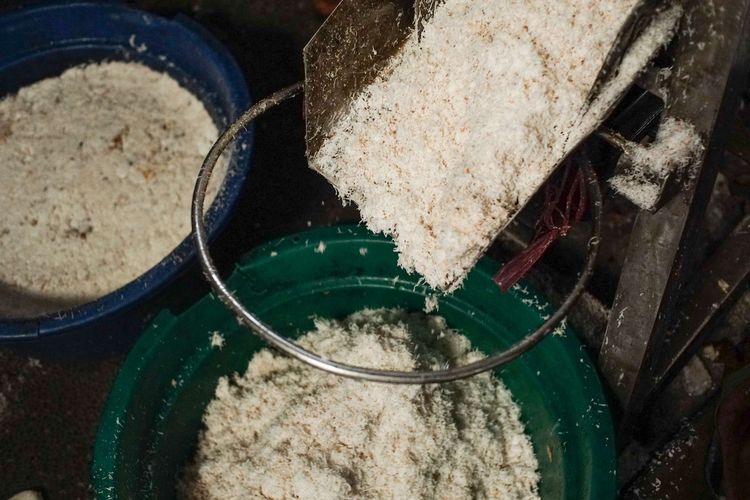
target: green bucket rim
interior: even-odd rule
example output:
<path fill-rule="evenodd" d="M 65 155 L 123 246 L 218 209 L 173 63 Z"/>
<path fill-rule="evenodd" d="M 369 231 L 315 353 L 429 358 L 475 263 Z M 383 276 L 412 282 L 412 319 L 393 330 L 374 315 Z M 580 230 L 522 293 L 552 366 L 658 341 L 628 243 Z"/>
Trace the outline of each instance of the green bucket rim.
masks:
<path fill-rule="evenodd" d="M 169 334 L 169 326 L 189 309 L 200 307 L 208 301 L 218 302 L 213 293 L 209 293 L 177 316 L 167 309 L 161 311 L 145 329 L 120 368 L 107 399 L 96 435 L 91 468 L 91 487 L 96 498 L 118 498 L 116 474 L 123 427 L 122 419 L 130 412 L 129 402 L 137 388 L 144 368 L 164 348 L 160 340 Z M 615 439 L 612 419 L 599 376 L 584 347 L 570 328 L 566 326 L 565 334 L 554 338 L 568 356 L 575 354 L 579 361 L 570 365 L 590 398 L 590 408 L 597 407 L 577 427 L 583 435 L 602 437 L 589 442 L 597 459 L 592 462 L 589 499 L 615 498 L 616 492 L 616 466 Z M 361 226 L 333 226 L 312 229 L 280 238 L 263 244 L 250 251 L 236 266 L 229 281 L 249 267 L 262 265 L 285 251 L 315 248 L 320 242 L 333 243 L 338 240 L 357 241 L 367 245 L 385 244 L 396 250 L 392 240 L 381 235 L 376 235 Z M 551 306 L 543 296 L 522 280 L 519 285 L 507 292 L 541 307 L 536 310 L 540 320 L 551 311 Z M 493 260 L 484 256 L 470 273 L 484 280 L 490 280 L 499 265 Z M 461 301 L 450 296 L 446 300 L 460 303 Z M 421 289 L 429 291 L 427 285 L 416 285 Z"/>

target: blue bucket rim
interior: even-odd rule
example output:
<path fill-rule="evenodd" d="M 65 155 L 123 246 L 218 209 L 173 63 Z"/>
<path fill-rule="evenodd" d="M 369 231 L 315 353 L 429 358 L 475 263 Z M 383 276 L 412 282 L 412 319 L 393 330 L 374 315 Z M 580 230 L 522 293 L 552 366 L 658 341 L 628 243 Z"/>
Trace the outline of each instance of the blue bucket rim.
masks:
<path fill-rule="evenodd" d="M 155 265 L 135 279 L 97 299 L 72 308 L 29 319 L 0 319 L 0 342 L 25 342 L 77 330 L 104 317 L 112 315 L 152 298 L 188 269 L 196 255 L 191 235 L 187 235 L 174 249 Z M 200 24 L 183 15 L 178 15 L 171 19 L 116 2 L 99 3 L 90 1 L 65 2 L 44 0 L 12 10 L 0 13 L 0 31 L 5 26 L 17 25 L 23 19 L 41 16 L 52 16 L 59 10 L 81 10 L 82 16 L 87 11 L 107 11 L 117 14 L 138 14 L 144 25 L 164 27 L 210 52 L 213 65 L 223 74 L 237 104 L 236 115 L 226 117 L 230 122 L 251 105 L 251 95 L 244 77 L 237 63 L 227 48 Z M 209 230 L 209 238 L 213 239 L 227 225 L 236 206 L 249 173 L 254 145 L 254 129 L 251 124 L 242 140 L 248 147 L 234 149 L 231 156 L 234 167 L 225 179 L 217 198 L 221 198 L 221 207 L 213 202 L 206 215 L 206 219 Z M 5 60 L 0 53 L 0 70 L 25 58 L 60 49 L 65 47 L 91 45 L 90 40 L 81 43 L 32 48 Z"/>

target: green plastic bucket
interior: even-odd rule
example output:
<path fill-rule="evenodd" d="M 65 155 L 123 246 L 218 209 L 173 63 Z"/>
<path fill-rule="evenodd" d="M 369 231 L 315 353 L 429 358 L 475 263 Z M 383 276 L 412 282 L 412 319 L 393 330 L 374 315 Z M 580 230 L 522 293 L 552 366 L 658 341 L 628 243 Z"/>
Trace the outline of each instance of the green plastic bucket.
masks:
<path fill-rule="evenodd" d="M 202 414 L 221 376 L 244 371 L 252 354 L 265 344 L 246 329 L 210 294 L 177 317 L 165 311 L 157 316 L 129 354 L 110 393 L 96 439 L 92 470 L 92 486 L 97 498 L 174 498 L 176 476 L 192 455 L 201 426 Z M 365 307 L 399 307 L 409 310 L 421 310 L 432 291 L 397 267 L 393 243 L 362 228 L 346 226 L 313 230 L 268 243 L 250 253 L 237 267 L 227 283 L 245 305 L 277 329 L 293 337 L 312 328 L 312 317 L 343 317 Z M 596 373 L 584 349 L 569 328 L 561 335 L 551 335 L 522 357 L 497 371 L 522 408 L 522 417 L 533 442 L 540 468 L 543 499 L 614 499 L 616 486 L 614 439 L 610 414 Z M 489 354 L 504 348 L 537 326 L 550 311 L 545 299 L 522 284 L 503 295 L 491 279 L 497 264 L 485 258 L 472 272 L 461 290 L 439 300 L 439 314 L 470 338 L 474 346 Z M 225 339 L 223 347 L 211 346 L 212 333 L 218 331 Z"/>

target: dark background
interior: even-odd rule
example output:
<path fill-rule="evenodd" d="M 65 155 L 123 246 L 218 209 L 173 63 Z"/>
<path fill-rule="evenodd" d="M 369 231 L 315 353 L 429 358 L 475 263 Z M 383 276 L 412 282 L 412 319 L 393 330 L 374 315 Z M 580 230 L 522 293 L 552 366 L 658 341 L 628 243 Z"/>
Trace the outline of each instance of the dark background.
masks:
<path fill-rule="evenodd" d="M 64 362 L 35 359 L 0 347 L 0 500 L 25 488 L 43 488 L 50 499 L 88 498 L 89 465 L 96 427 L 106 396 L 124 355 L 86 362 Z M 358 220 L 355 208 L 340 205 L 332 188 L 321 177 L 307 168 L 304 153 L 304 136 L 301 99 L 297 99 L 267 113 L 256 125 L 256 147 L 247 187 L 229 226 L 211 250 L 225 273 L 240 256 L 260 242 L 310 226 Z M 227 46 L 243 70 L 254 99 L 261 98 L 303 78 L 302 49 L 324 18 L 314 7 L 314 0 L 146 0 L 126 3 L 169 17 L 181 13 L 198 21 Z M 628 456 L 621 457 L 621 472 L 636 467 L 640 472 L 629 471 L 629 494 L 644 498 L 705 498 L 702 465 L 712 430 L 710 403 L 690 423 L 690 447 L 671 448 L 653 454 L 653 448 L 641 452 L 652 456 L 646 469 L 641 455 L 629 465 Z M 583 311 L 572 323 L 594 347 L 604 328 L 622 262 L 635 209 L 622 199 L 608 195 L 605 205 L 605 233 L 596 275 Z M 743 214 L 750 213 L 750 206 L 729 193 L 733 176 L 726 176 L 717 183 L 701 242 L 707 254 Z M 554 284 L 546 289 L 554 301 L 579 268 L 588 233 L 585 226 L 555 247 L 538 269 Z M 728 175 L 740 157 L 750 159 L 749 108 L 744 104 L 738 111 L 731 147 L 740 152 L 722 170 Z M 750 323 L 750 300 L 743 300 L 733 317 L 738 330 Z M 726 349 L 729 363 L 746 363 L 750 349 L 745 342 L 744 352 L 735 346 Z M 183 278 L 195 296 L 208 290 L 196 272 Z M 17 7 L 25 2 L 0 0 L 0 11 Z M 676 396 L 669 418 L 682 419 Z M 495 256 L 514 245 L 505 238 L 504 247 L 493 248 Z M 631 453 L 640 454 L 637 444 Z M 522 223 L 515 227 L 523 234 Z"/>

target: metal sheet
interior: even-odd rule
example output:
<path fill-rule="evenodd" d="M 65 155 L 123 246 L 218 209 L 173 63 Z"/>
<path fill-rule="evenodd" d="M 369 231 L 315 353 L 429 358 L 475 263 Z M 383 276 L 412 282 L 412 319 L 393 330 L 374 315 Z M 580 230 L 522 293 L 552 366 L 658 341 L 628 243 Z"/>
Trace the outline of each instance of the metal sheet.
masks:
<path fill-rule="evenodd" d="M 307 152 L 308 158 L 315 155 L 333 124 L 360 89 L 372 82 L 391 56 L 397 51 L 413 28 L 414 16 L 414 0 L 343 0 L 320 28 L 303 50 L 305 73 L 305 107 Z"/>

